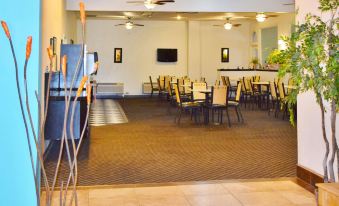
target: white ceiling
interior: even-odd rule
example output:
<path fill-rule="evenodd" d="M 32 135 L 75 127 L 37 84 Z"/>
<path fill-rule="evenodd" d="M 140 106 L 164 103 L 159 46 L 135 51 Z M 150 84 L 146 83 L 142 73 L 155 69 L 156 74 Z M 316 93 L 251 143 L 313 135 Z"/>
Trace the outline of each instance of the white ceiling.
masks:
<path fill-rule="evenodd" d="M 176 3 L 169 3 L 165 5 L 156 7 L 153 11 L 164 12 L 294 12 L 294 6 L 287 6 L 282 4 L 284 4 L 293 2 L 295 0 L 176 0 Z M 143 5 L 139 5 L 131 4 L 126 3 L 127 0 L 66 0 L 67 5 L 66 8 L 68 10 L 74 11 L 79 9 L 79 2 L 82 1 L 84 2 L 87 11 L 148 11 Z"/>
<path fill-rule="evenodd" d="M 235 13 L 225 12 L 196 12 L 192 13 L 178 12 L 120 12 L 118 11 L 112 12 L 91 11 L 86 13 L 88 18 L 103 19 L 114 19 L 121 20 L 126 19 L 129 17 L 135 20 L 167 20 L 165 21 L 171 20 L 175 21 L 179 20 L 202 21 L 213 21 L 220 20 L 225 21 L 229 17 L 232 21 L 255 20 L 256 12 L 239 12 Z M 269 16 L 273 15 L 277 17 L 280 16 L 284 16 L 285 14 L 278 13 L 274 13 L 264 13 Z M 182 18 L 177 19 L 178 15 Z"/>

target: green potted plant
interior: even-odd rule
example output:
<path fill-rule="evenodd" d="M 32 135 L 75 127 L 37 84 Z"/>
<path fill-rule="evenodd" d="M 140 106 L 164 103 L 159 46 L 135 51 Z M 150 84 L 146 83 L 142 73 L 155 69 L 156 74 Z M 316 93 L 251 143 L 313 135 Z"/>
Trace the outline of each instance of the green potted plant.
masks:
<path fill-rule="evenodd" d="M 278 49 L 274 49 L 268 56 L 266 59 L 267 64 L 270 69 L 279 69 L 280 66 L 283 62 L 284 56 L 283 58 L 284 53 L 280 50 Z"/>
<path fill-rule="evenodd" d="M 336 117 L 339 106 L 339 58 L 338 47 L 339 43 L 338 30 L 339 21 L 338 16 L 338 10 L 339 0 L 319 0 L 320 4 L 319 9 L 321 12 L 329 15 L 329 21 L 324 21 L 318 16 L 308 14 L 305 19 L 305 23 L 296 26 L 296 31 L 289 37 L 283 37 L 288 49 L 279 51 L 281 59 L 279 72 L 279 76 L 284 77 L 288 72 L 295 83 L 295 87 L 286 100 L 291 112 L 290 119 L 294 125 L 294 115 L 292 115 L 292 108 L 296 103 L 298 94 L 308 91 L 314 91 L 317 102 L 321 110 L 322 130 L 322 134 L 326 149 L 323 161 L 324 177 L 324 182 L 336 182 L 335 173 L 339 174 L 339 168 L 334 169 L 333 164 L 336 157 L 339 158 L 339 154 L 338 145 L 336 137 Z M 331 133 L 327 135 L 325 116 L 328 112 L 330 116 L 330 122 Z M 326 110 L 324 105 L 328 102 L 331 108 Z M 333 151 L 329 157 L 330 149 Z M 331 141 L 328 140 L 330 135 Z"/>
<path fill-rule="evenodd" d="M 257 69 L 258 69 L 259 63 L 259 62 L 258 58 L 253 58 L 250 62 L 251 65 L 250 68 Z"/>

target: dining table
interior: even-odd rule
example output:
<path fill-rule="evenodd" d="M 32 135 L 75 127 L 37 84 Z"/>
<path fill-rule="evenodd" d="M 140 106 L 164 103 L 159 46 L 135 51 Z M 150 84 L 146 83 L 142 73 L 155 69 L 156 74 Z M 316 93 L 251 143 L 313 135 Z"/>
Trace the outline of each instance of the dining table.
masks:
<path fill-rule="evenodd" d="M 263 86 L 266 87 L 266 93 L 265 93 L 267 96 L 266 102 L 267 106 L 268 109 L 269 107 L 269 88 L 270 82 L 268 81 L 258 81 L 256 82 L 252 82 L 252 84 L 257 86 L 258 87 L 258 91 L 260 95 L 258 98 L 259 102 L 258 104 L 259 108 L 263 108 L 261 106 L 262 101 L 262 97 L 264 97 L 265 98 L 263 94 L 262 89 Z"/>

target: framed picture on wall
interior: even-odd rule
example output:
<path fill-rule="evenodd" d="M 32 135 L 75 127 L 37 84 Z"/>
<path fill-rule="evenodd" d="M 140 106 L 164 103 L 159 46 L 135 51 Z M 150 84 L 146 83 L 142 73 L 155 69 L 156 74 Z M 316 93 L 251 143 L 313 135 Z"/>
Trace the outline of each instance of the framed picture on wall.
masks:
<path fill-rule="evenodd" d="M 114 51 L 114 63 L 122 63 L 122 48 L 115 48 Z"/>
<path fill-rule="evenodd" d="M 221 62 L 225 63 L 223 62 L 229 62 L 229 48 L 222 48 L 221 51 Z"/>

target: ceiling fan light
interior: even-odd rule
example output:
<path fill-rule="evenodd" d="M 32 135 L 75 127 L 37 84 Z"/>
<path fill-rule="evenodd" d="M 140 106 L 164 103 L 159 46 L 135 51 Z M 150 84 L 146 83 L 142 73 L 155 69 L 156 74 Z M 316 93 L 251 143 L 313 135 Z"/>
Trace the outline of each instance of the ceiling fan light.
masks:
<path fill-rule="evenodd" d="M 256 16 L 256 20 L 259 22 L 264 22 L 266 19 L 266 15 L 263 13 L 258 13 Z"/>
<path fill-rule="evenodd" d="M 133 24 L 131 22 L 127 22 L 125 26 L 127 30 L 129 30 L 133 29 Z"/>
<path fill-rule="evenodd" d="M 155 8 L 156 6 L 156 4 L 154 4 L 151 2 L 145 2 L 144 6 L 148 9 L 150 10 Z"/>
<path fill-rule="evenodd" d="M 224 26 L 225 30 L 231 30 L 233 25 L 230 23 L 225 23 Z"/>

